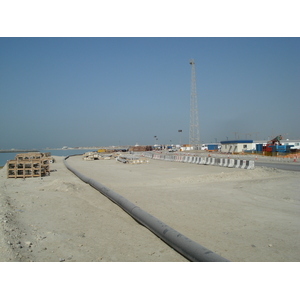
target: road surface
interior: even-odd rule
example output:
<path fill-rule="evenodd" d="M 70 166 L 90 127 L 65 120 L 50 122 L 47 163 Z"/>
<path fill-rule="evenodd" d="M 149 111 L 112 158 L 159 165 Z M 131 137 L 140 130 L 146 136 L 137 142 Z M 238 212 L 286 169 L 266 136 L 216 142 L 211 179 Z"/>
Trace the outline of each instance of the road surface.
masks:
<path fill-rule="evenodd" d="M 255 162 L 255 166 L 262 166 L 267 167 L 274 168 L 291 171 L 295 171 L 300 172 L 300 164 L 296 163 L 283 163 L 265 162 Z"/>

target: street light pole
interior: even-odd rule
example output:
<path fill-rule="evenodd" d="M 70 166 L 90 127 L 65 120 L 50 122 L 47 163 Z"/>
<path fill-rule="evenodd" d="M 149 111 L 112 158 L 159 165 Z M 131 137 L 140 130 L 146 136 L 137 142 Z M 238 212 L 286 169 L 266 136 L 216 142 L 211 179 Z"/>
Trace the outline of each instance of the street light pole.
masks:
<path fill-rule="evenodd" d="M 155 141 L 157 137 L 158 136 L 154 136 L 154 147 L 155 145 Z"/>
<path fill-rule="evenodd" d="M 182 133 L 182 130 L 178 130 L 178 131 L 180 138 L 180 144 L 179 144 L 181 148 L 181 137 L 180 133 Z"/>

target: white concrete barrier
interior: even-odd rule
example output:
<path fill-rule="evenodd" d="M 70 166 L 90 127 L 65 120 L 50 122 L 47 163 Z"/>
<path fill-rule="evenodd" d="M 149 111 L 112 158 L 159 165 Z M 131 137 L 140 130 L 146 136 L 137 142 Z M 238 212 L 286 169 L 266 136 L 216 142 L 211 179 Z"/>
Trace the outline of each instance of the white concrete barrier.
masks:
<path fill-rule="evenodd" d="M 199 164 L 205 164 L 206 162 L 206 157 L 201 157 L 201 160 Z"/>
<path fill-rule="evenodd" d="M 240 168 L 241 166 L 241 159 L 240 161 L 239 159 L 235 161 L 235 168 Z"/>
<path fill-rule="evenodd" d="M 243 162 L 241 168 L 245 169 L 246 167 L 246 160 L 243 160 Z"/>
<path fill-rule="evenodd" d="M 249 165 L 248 165 L 247 169 L 254 169 L 255 167 L 255 165 L 254 161 L 249 161 Z"/>
<path fill-rule="evenodd" d="M 235 160 L 234 159 L 230 159 L 229 162 L 228 166 L 229 168 L 233 168 L 235 163 Z"/>
<path fill-rule="evenodd" d="M 228 165 L 228 159 L 224 159 L 224 162 L 223 167 L 227 167 Z"/>
<path fill-rule="evenodd" d="M 209 157 L 192 156 L 188 155 L 171 155 L 153 154 L 145 153 L 144 156 L 149 158 L 162 160 L 179 162 L 190 163 L 205 165 L 216 165 L 224 167 L 234 168 L 253 169 L 255 168 L 255 162 L 253 161 L 225 158 L 217 158 L 209 156 Z"/>
<path fill-rule="evenodd" d="M 209 158 L 206 158 L 206 160 L 205 164 L 208 165 L 211 163 L 211 157 L 207 157 Z"/>

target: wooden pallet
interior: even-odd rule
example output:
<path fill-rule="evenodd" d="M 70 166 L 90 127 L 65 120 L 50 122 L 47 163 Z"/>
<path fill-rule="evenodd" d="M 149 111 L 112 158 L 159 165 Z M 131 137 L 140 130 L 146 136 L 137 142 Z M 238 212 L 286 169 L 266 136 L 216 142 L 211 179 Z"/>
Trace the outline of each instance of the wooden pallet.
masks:
<path fill-rule="evenodd" d="M 25 178 L 40 177 L 50 175 L 50 161 L 53 159 L 49 156 L 47 156 L 43 153 L 27 153 L 25 154 L 17 154 L 14 160 L 7 161 L 7 178 Z"/>

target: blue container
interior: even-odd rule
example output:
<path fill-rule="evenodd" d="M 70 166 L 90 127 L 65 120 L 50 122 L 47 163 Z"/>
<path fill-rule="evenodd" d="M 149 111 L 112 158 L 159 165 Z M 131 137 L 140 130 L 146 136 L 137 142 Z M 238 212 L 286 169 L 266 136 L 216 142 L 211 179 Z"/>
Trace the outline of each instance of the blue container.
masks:
<path fill-rule="evenodd" d="M 218 150 L 218 145 L 208 145 L 208 150 Z"/>
<path fill-rule="evenodd" d="M 276 146 L 276 151 L 281 152 L 285 152 L 286 150 L 286 146 L 284 145 L 276 145 L 275 148 Z"/>
<path fill-rule="evenodd" d="M 262 152 L 263 150 L 263 144 L 256 144 L 256 151 L 258 152 Z"/>

